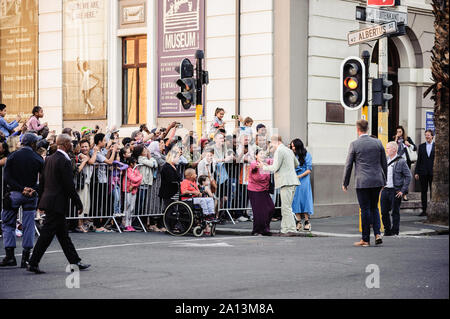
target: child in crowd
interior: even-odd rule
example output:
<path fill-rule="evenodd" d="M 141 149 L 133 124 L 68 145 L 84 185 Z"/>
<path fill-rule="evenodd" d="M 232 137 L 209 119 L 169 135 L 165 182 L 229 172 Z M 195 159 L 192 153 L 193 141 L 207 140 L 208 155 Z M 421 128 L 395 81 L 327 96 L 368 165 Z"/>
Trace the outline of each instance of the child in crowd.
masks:
<path fill-rule="evenodd" d="M 123 181 L 123 190 L 125 194 L 125 198 L 124 211 L 125 217 L 122 223 L 125 228 L 125 232 L 132 232 L 136 231 L 132 226 L 132 217 L 131 217 L 134 212 L 137 193 L 141 184 L 142 180 L 142 176 L 139 170 L 135 169 L 137 162 L 136 158 L 130 157 L 128 160 L 128 167 L 126 176 L 124 176 Z"/>
<path fill-rule="evenodd" d="M 215 111 L 215 116 L 210 128 L 210 130 L 209 132 L 210 138 L 213 138 L 217 131 L 218 130 L 220 129 L 225 130 L 225 123 L 223 120 L 225 114 L 225 110 L 222 108 L 217 108 Z"/>
<path fill-rule="evenodd" d="M 32 115 L 33 114 L 30 118 L 27 123 L 28 130 L 33 131 L 34 131 L 39 135 L 46 139 L 49 133 L 48 123 L 46 122 L 41 125 L 40 120 L 38 120 L 44 116 L 43 108 L 39 106 L 35 106 L 32 111 Z"/>
<path fill-rule="evenodd" d="M 185 172 L 185 179 L 181 184 L 180 189 L 181 187 L 181 199 L 184 200 L 188 199 L 191 197 L 193 198 L 193 203 L 201 206 L 204 216 L 211 217 L 215 215 L 215 210 L 214 199 L 210 197 L 202 197 L 202 193 L 201 193 L 197 184 L 197 177 L 196 173 L 194 169 L 187 169 Z M 204 232 L 207 236 L 210 232 L 210 228 L 208 224 Z M 190 197 L 186 197 L 188 194 Z"/>

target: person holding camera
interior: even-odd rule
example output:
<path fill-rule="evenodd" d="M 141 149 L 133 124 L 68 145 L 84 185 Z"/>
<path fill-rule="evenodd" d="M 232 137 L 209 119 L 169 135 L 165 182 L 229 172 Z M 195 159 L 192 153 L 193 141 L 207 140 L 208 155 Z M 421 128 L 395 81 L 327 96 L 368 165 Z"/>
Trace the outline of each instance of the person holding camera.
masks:
<path fill-rule="evenodd" d="M 38 139 L 36 135 L 27 132 L 22 139 L 22 147 L 10 155 L 6 162 L 4 173 L 4 180 L 7 190 L 4 196 L 4 202 L 2 214 L 2 227 L 6 256 L 0 264 L 0 267 L 17 265 L 14 253 L 16 246 L 16 235 L 15 235 L 17 216 L 19 208 L 23 207 L 22 227 L 23 225 L 23 238 L 22 245 L 23 249 L 21 267 L 25 268 L 34 244 L 35 228 L 34 220 L 38 201 L 38 187 L 37 182 L 39 173 L 43 172 L 44 160 L 35 152 Z"/>

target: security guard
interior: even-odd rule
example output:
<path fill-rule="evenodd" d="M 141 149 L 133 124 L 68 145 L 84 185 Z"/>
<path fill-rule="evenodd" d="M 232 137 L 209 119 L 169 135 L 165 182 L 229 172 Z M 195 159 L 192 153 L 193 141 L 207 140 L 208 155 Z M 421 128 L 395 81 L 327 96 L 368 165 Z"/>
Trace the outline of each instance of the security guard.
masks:
<path fill-rule="evenodd" d="M 4 200 L 4 207 L 1 215 L 4 245 L 6 253 L 6 257 L 0 263 L 0 267 L 11 266 L 16 266 L 17 264 L 14 253 L 16 245 L 15 233 L 17 216 L 19 208 L 22 207 L 23 211 L 22 225 L 23 227 L 23 239 L 22 244 L 23 250 L 21 268 L 25 268 L 34 244 L 35 230 L 35 226 L 34 222 L 38 199 L 37 193 L 38 189 L 38 174 L 42 172 L 44 165 L 43 158 L 35 152 L 38 138 L 35 134 L 27 133 L 23 137 L 21 143 L 21 148 L 10 155 L 7 160 L 4 170 L 4 181 L 6 189 Z"/>

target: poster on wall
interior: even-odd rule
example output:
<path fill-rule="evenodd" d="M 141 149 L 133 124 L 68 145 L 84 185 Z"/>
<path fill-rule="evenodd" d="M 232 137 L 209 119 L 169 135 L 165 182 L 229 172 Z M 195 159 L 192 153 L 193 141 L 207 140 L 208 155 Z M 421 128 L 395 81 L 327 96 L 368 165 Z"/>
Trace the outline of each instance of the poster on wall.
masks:
<path fill-rule="evenodd" d="M 83 120 L 106 119 L 107 111 L 107 0 L 63 0 L 63 116 L 63 120 Z"/>
<path fill-rule="evenodd" d="M 14 119 L 19 113 L 22 117 L 25 122 L 31 114 L 32 108 L 38 104 L 38 0 L 0 0 L 0 102 L 7 106 L 7 112 L 6 119 L 8 122 Z"/>
<path fill-rule="evenodd" d="M 194 65 L 195 63 L 195 52 L 198 50 L 204 50 L 204 38 L 205 34 L 204 30 L 205 8 L 204 0 L 158 0 L 158 110 L 158 117 L 170 117 L 195 116 L 195 108 L 185 111 L 180 102 L 176 97 L 179 89 L 175 82 L 179 78 L 179 74 L 175 71 L 175 67 L 180 66 L 181 61 L 185 58 L 189 58 Z"/>

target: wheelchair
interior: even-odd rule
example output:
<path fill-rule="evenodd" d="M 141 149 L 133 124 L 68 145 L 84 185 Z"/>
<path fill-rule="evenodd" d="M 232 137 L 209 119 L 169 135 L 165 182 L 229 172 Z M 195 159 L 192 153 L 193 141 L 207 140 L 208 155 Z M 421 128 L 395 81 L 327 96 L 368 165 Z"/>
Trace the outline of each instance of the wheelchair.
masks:
<path fill-rule="evenodd" d="M 194 204 L 193 197 L 186 200 L 181 200 L 181 193 L 179 192 L 172 198 L 172 202 L 164 209 L 163 217 L 164 225 L 170 235 L 181 237 L 191 232 L 196 237 L 201 237 L 204 233 L 205 229 L 209 225 L 211 230 L 210 234 L 213 238 L 216 233 L 216 226 L 219 221 L 213 216 L 204 216 L 202 208 L 198 204 Z M 183 195 L 184 198 L 189 196 Z"/>

